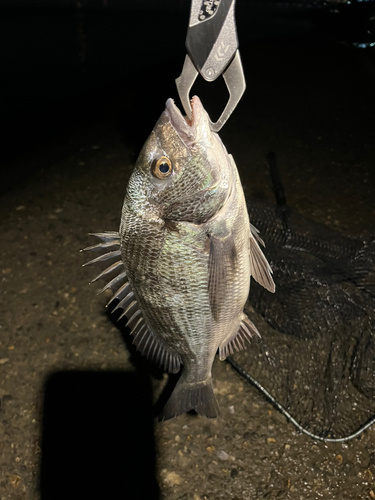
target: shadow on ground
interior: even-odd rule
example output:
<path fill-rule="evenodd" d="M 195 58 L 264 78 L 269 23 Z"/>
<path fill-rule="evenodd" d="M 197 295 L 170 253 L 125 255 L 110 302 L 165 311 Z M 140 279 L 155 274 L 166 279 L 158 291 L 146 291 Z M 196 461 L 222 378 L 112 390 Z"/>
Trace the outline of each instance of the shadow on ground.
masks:
<path fill-rule="evenodd" d="M 112 498 L 159 499 L 159 492 L 155 476 L 155 449 L 152 410 L 152 393 L 149 379 L 134 372 L 108 371 L 61 371 L 50 376 L 45 384 L 40 487 L 42 500 Z"/>

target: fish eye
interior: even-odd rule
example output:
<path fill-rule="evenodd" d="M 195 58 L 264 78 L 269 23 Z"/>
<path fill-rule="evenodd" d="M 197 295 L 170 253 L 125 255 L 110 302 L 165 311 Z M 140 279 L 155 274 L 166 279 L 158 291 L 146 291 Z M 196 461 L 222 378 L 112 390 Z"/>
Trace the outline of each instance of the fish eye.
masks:
<path fill-rule="evenodd" d="M 165 156 L 162 156 L 153 164 L 152 169 L 152 174 L 155 176 L 160 179 L 164 179 L 168 177 L 169 177 L 172 172 L 172 164 L 169 158 Z"/>

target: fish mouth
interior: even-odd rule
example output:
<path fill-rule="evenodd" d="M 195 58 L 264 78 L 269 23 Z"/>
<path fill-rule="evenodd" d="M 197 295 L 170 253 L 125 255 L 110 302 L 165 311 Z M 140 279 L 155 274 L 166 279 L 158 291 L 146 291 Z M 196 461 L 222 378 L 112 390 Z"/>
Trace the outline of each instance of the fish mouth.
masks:
<path fill-rule="evenodd" d="M 202 128 L 202 124 L 204 115 L 208 117 L 198 96 L 194 96 L 191 100 L 192 114 L 191 120 L 187 116 L 183 116 L 180 110 L 175 104 L 173 99 L 169 98 L 166 103 L 166 107 L 165 111 L 171 124 L 182 140 L 186 143 L 196 142 L 199 138 L 199 129 Z"/>

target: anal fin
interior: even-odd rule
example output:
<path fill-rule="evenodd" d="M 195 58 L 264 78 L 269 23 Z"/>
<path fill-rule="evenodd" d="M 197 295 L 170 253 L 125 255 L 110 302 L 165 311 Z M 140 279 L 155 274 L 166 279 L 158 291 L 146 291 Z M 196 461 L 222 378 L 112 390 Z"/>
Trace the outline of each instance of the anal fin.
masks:
<path fill-rule="evenodd" d="M 224 342 L 219 348 L 219 357 L 221 361 L 225 359 L 236 351 L 239 351 L 245 348 L 247 343 L 251 342 L 251 339 L 255 336 L 260 336 L 259 332 L 255 326 L 245 314 L 243 314 L 243 318 L 240 325 L 238 332 L 233 336 L 229 339 Z"/>

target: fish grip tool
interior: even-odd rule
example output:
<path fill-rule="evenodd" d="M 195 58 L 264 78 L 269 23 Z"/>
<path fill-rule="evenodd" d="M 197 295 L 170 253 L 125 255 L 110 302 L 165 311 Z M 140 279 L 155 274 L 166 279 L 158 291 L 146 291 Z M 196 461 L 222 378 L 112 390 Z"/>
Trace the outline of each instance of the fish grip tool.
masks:
<path fill-rule="evenodd" d="M 176 85 L 181 102 L 188 117 L 192 118 L 192 110 L 190 102 L 190 91 L 199 73 L 207 82 L 213 82 L 222 74 L 229 93 L 229 98 L 222 113 L 216 122 L 210 121 L 211 129 L 216 132 L 220 130 L 236 107 L 245 90 L 246 86 L 242 65 L 238 48 L 238 41 L 235 22 L 234 11 L 235 0 L 192 0 L 189 24 L 186 41 L 187 54 L 184 63 L 181 75 L 176 79 Z"/>

